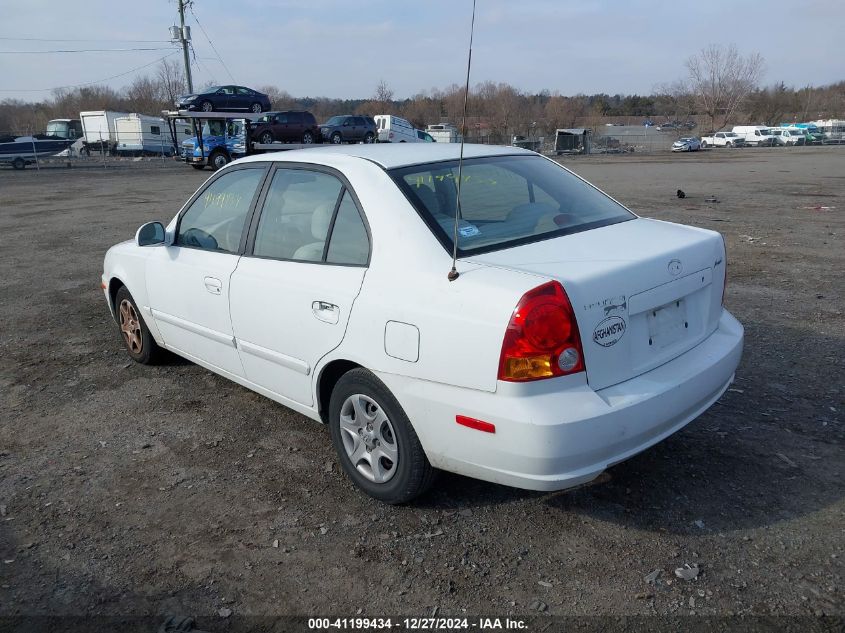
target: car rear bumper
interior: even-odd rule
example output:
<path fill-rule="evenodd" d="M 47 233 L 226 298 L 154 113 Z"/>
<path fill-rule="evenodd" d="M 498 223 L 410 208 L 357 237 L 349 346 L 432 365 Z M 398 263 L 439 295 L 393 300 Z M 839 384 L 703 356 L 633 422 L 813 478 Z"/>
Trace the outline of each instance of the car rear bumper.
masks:
<path fill-rule="evenodd" d="M 724 310 L 717 329 L 699 345 L 660 367 L 625 382 L 595 392 L 589 387 L 583 374 L 524 384 L 499 382 L 497 393 L 476 391 L 390 375 L 379 375 L 404 407 L 431 462 L 436 467 L 472 477 L 521 488 L 546 491 L 564 489 L 590 481 L 608 467 L 628 459 L 678 431 L 713 405 L 730 385 L 742 354 L 743 328 L 735 318 Z M 456 424 L 455 415 L 463 415 L 495 424 L 495 434 L 478 431 Z"/>

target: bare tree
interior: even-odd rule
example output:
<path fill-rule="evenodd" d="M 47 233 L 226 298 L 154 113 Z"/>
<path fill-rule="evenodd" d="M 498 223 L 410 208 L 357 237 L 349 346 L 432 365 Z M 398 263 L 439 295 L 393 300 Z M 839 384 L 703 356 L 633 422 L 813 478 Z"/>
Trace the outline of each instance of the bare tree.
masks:
<path fill-rule="evenodd" d="M 299 108 L 300 106 L 295 98 L 290 95 L 287 91 L 279 89 L 276 85 L 266 85 L 257 87 L 259 91 L 267 95 L 271 102 L 273 109 L 278 110 L 287 110 Z"/>
<path fill-rule="evenodd" d="M 159 63 L 156 73 L 158 79 L 164 96 L 167 100 L 169 105 L 173 105 L 178 97 L 186 93 L 187 89 L 187 84 L 184 71 L 180 64 L 172 60 L 164 59 Z"/>
<path fill-rule="evenodd" d="M 685 62 L 689 75 L 690 88 L 697 98 L 701 109 L 710 119 L 713 129 L 718 130 L 725 126 L 737 110 L 744 98 L 757 86 L 763 70 L 764 60 L 757 52 L 744 57 L 738 51 L 735 45 L 724 47 L 713 43 Z"/>
<path fill-rule="evenodd" d="M 385 104 L 392 102 L 394 93 L 387 84 L 384 79 L 381 79 L 377 87 L 372 100 L 378 102 Z"/>

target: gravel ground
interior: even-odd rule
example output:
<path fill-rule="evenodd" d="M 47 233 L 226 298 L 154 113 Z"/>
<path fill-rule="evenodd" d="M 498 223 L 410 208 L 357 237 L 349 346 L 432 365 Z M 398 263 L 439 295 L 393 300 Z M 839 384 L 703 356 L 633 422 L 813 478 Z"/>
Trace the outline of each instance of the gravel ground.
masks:
<path fill-rule="evenodd" d="M 207 175 L 177 164 L 105 169 L 0 170 L 0 541 L 0 616 L 192 614 L 210 631 L 234 624 L 238 617 L 277 615 L 532 615 L 532 630 L 555 630 L 553 615 L 773 616 L 772 627 L 798 622 L 798 631 L 829 622 L 816 616 L 842 616 L 845 507 L 843 500 L 843 440 L 845 327 L 845 147 L 707 151 L 691 155 L 580 157 L 564 163 L 644 216 L 718 229 L 726 236 L 729 255 L 728 307 L 746 326 L 746 351 L 734 385 L 712 409 L 681 432 L 578 490 L 547 494 L 521 491 L 443 473 L 432 492 L 410 507 L 387 507 L 362 496 L 339 472 L 326 428 L 196 366 L 176 359 L 157 368 L 130 364 L 99 289 L 103 252 L 148 220 L 170 218 Z M 680 580 L 673 570 L 698 564 L 697 580 Z"/>

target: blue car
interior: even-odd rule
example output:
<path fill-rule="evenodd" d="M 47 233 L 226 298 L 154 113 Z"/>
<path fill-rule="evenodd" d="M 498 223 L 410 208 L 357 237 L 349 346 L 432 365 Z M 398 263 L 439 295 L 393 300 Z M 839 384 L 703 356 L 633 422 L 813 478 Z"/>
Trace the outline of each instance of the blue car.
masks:
<path fill-rule="evenodd" d="M 218 111 L 247 111 L 257 113 L 271 110 L 272 104 L 267 95 L 246 87 L 230 85 L 223 86 L 212 86 L 199 93 L 181 96 L 176 100 L 175 105 L 178 110 L 201 111 L 207 112 Z"/>
<path fill-rule="evenodd" d="M 202 127 L 202 147 L 198 142 L 197 136 L 184 141 L 182 145 L 182 159 L 196 169 L 201 170 L 208 166 L 216 170 L 246 154 L 246 145 L 243 120 L 236 119 L 222 120 L 207 120 Z"/>

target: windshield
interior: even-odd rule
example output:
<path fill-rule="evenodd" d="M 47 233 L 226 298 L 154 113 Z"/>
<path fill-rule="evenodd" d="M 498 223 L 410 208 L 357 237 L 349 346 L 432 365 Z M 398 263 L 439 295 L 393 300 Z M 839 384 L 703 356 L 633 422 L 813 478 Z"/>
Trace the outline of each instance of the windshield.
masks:
<path fill-rule="evenodd" d="M 568 234 L 633 219 L 634 215 L 600 191 L 551 161 L 538 156 L 498 156 L 464 160 L 461 193 L 461 215 L 458 225 L 458 250 L 461 255 L 480 253 Z M 391 176 L 446 249 L 451 252 L 453 245 L 458 161 L 445 161 L 389 170 Z"/>
<path fill-rule="evenodd" d="M 769 129 L 760 129 L 759 131 L 761 135 L 765 136 L 770 135 L 771 135 L 771 130 Z"/>
<path fill-rule="evenodd" d="M 202 125 L 202 132 L 203 136 L 239 136 L 242 132 L 242 126 L 240 120 L 210 120 Z"/>
<path fill-rule="evenodd" d="M 64 138 L 68 138 L 68 122 L 48 122 L 46 130 L 46 135 L 54 136 Z"/>
<path fill-rule="evenodd" d="M 334 116 L 329 119 L 324 125 L 329 126 L 335 126 L 342 125 L 343 121 L 344 121 L 344 117 L 340 116 Z"/>

